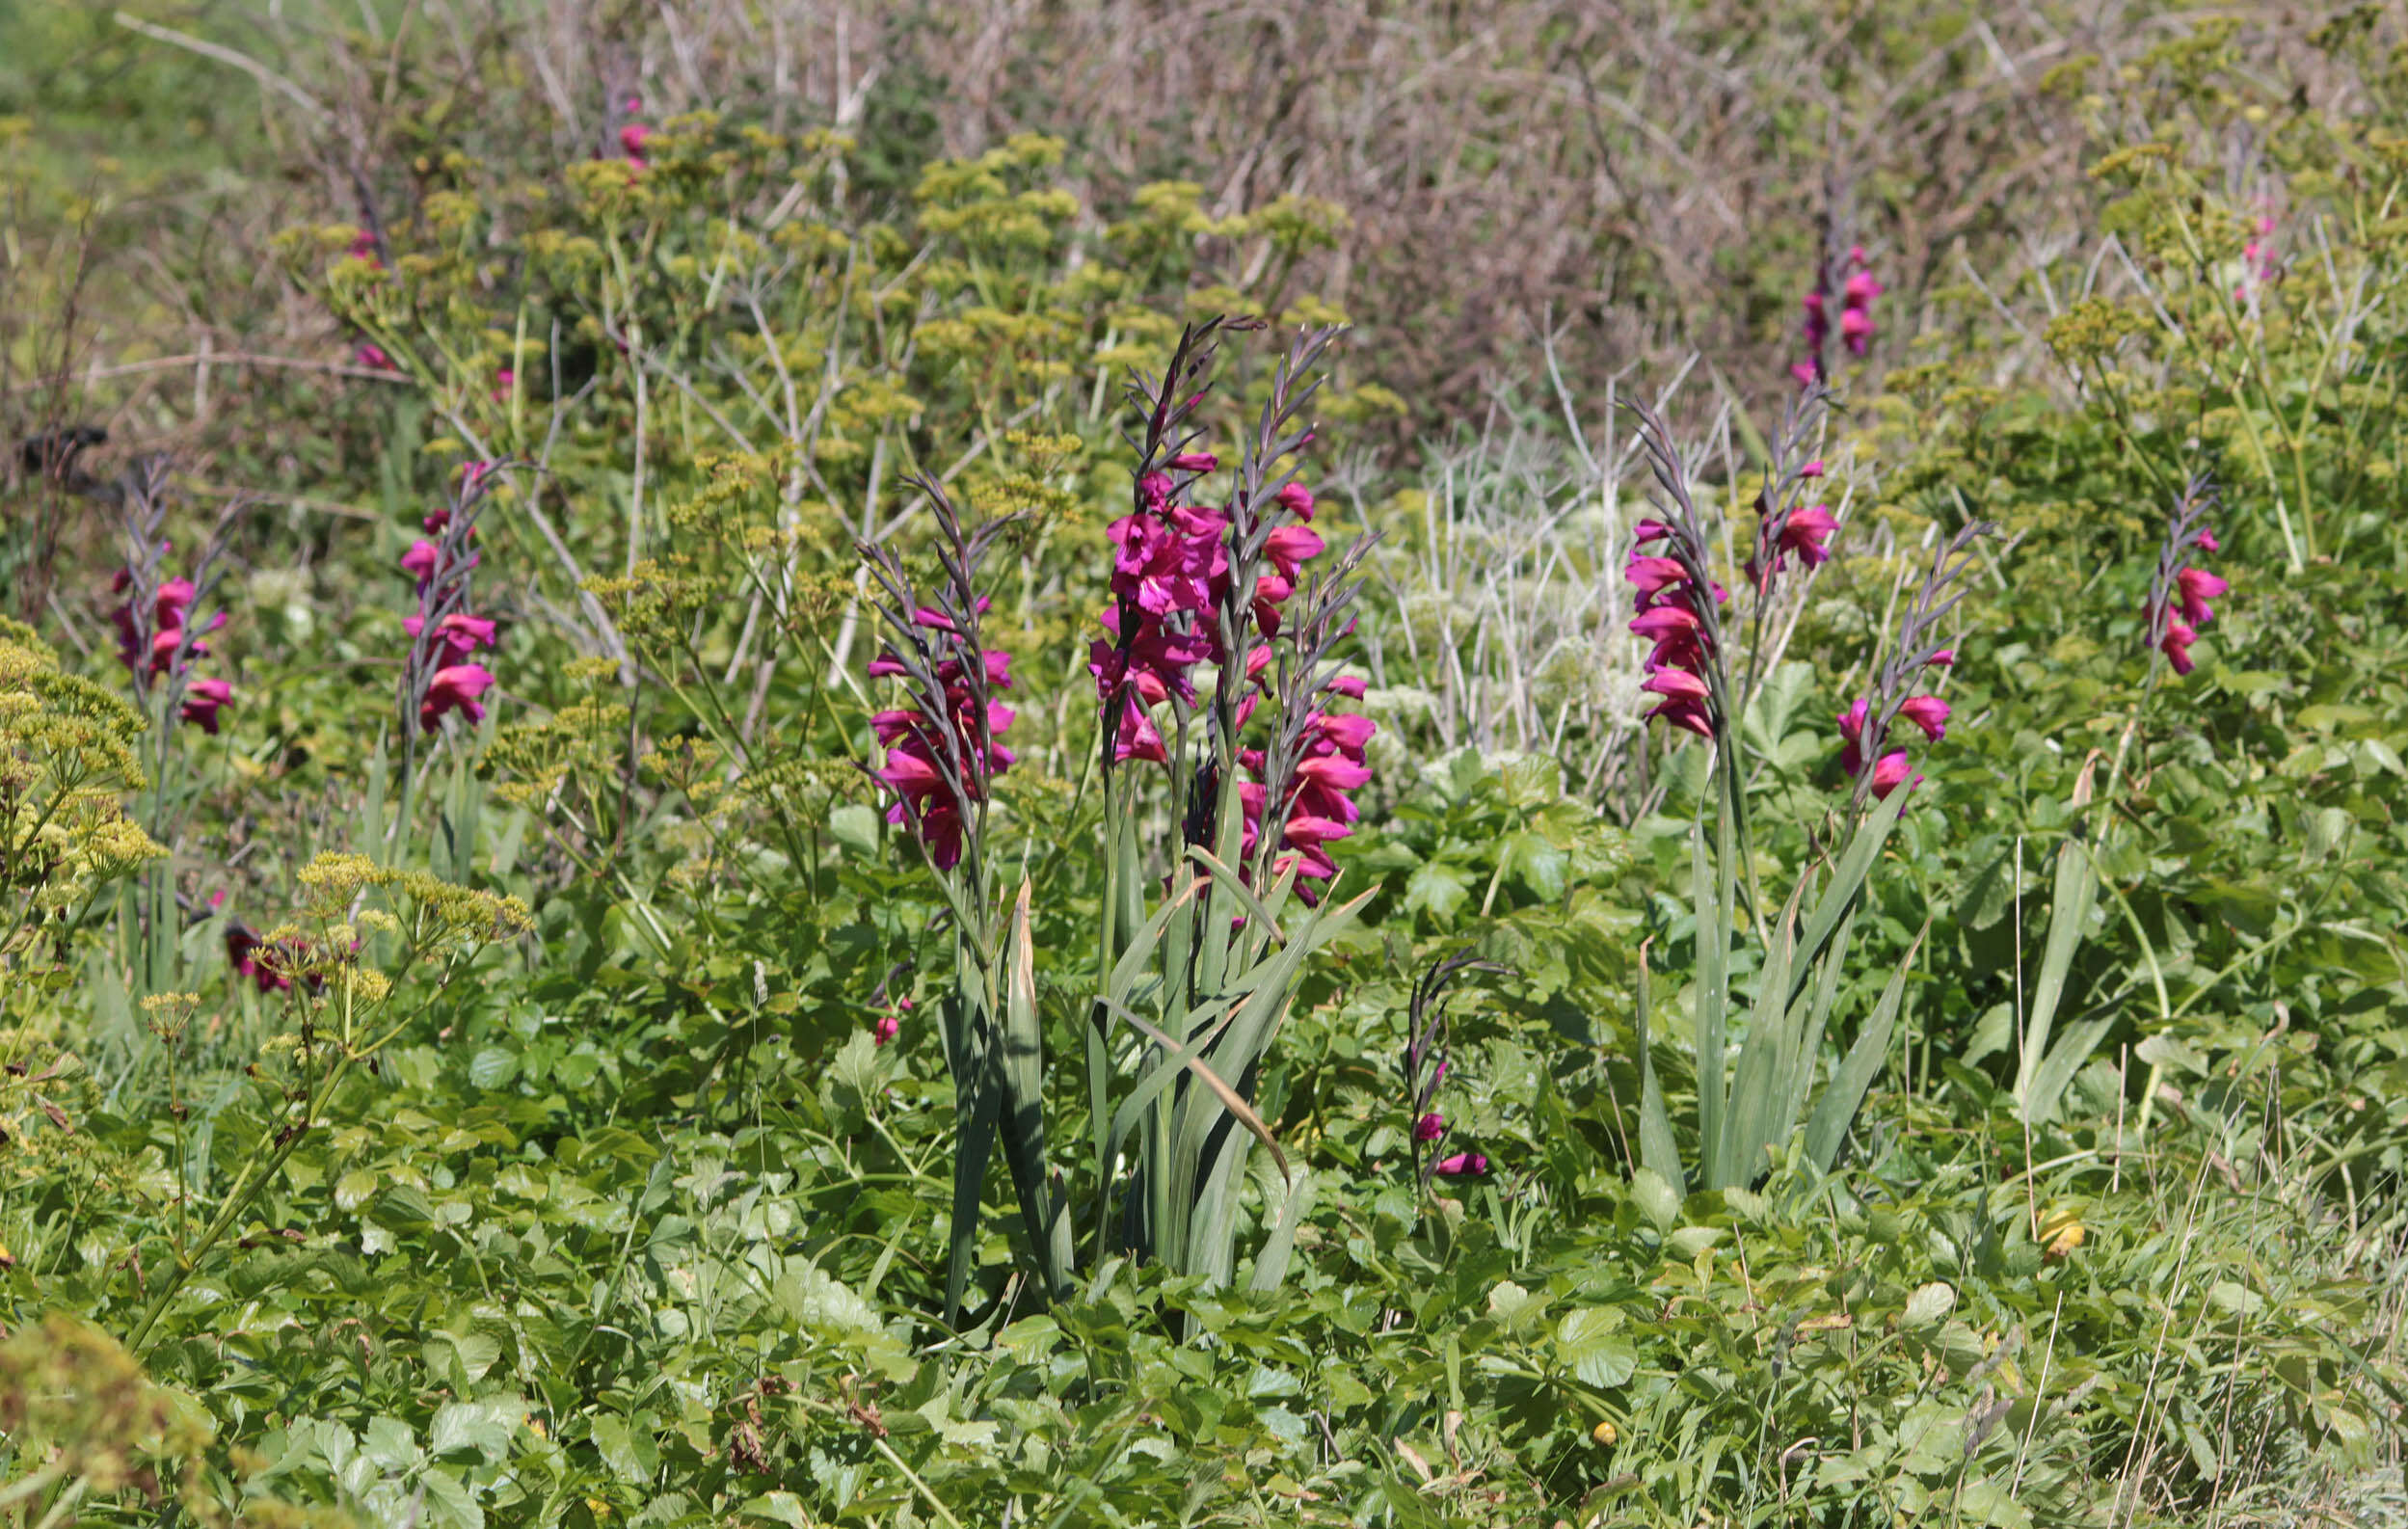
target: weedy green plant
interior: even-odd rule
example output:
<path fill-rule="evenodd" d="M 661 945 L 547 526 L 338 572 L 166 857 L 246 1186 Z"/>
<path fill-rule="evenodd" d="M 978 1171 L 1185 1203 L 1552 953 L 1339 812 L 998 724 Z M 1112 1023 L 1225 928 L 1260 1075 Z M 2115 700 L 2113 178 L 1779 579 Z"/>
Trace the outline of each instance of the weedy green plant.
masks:
<path fill-rule="evenodd" d="M 252 1072 L 265 1085 L 266 1108 L 239 1167 L 218 1191 L 216 1208 L 203 1221 L 189 1221 L 186 1195 L 175 1195 L 163 1275 L 128 1339 L 138 1355 L 188 1282 L 200 1273 L 307 1139 L 331 1127 L 333 1108 L 356 1071 L 374 1067 L 378 1057 L 488 945 L 523 936 L 534 925 L 521 900 L 445 884 L 423 872 L 391 871 L 358 853 L 321 855 L 298 873 L 304 903 L 302 921 L 273 928 L 246 953 L 260 989 L 281 995 L 280 1020 L 292 1027 L 269 1037 Z M 195 998 L 155 994 L 147 1005 L 167 1044 L 178 1040 Z M 216 1177 L 207 1167 L 179 1160 L 174 1170 L 178 1183 L 212 1184 Z"/>

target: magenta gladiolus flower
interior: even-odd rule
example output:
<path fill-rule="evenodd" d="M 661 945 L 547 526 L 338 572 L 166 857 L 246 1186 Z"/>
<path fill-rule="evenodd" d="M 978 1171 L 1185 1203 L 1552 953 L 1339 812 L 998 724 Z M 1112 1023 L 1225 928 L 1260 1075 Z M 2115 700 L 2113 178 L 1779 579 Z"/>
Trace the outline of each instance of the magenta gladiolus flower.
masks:
<path fill-rule="evenodd" d="M 1808 568 L 1818 567 L 1830 557 L 1827 543 L 1837 527 L 1836 519 L 1825 505 L 1808 505 L 1792 511 L 1783 523 L 1779 540 L 1780 550 L 1796 552 Z"/>
<path fill-rule="evenodd" d="M 2199 568 L 2183 567 L 2177 577 L 2178 600 L 2185 620 L 2195 625 L 2206 625 L 2214 617 L 2207 601 L 2227 595 L 2230 585 L 2224 578 Z"/>
<path fill-rule="evenodd" d="M 1304 760 L 1297 767 L 1297 773 L 1306 783 L 1339 791 L 1355 790 L 1368 783 L 1372 772 L 1363 764 L 1340 754 L 1331 754 Z"/>
<path fill-rule="evenodd" d="M 1654 606 L 1642 612 L 1628 624 L 1628 630 L 1658 644 L 1686 641 L 1702 631 L 1703 624 L 1699 615 L 1685 606 L 1667 604 Z"/>
<path fill-rule="evenodd" d="M 1869 702 L 1860 696 L 1838 715 L 1837 723 L 1844 744 L 1841 762 L 1842 774 L 1852 781 L 1860 772 L 1862 735 L 1868 717 Z"/>
<path fill-rule="evenodd" d="M 1297 577 L 1300 564 L 1320 554 L 1326 548 L 1324 539 L 1306 525 L 1295 524 L 1280 526 L 1271 531 L 1266 542 L 1265 553 L 1282 576 L 1292 580 Z"/>
<path fill-rule="evenodd" d="M 201 678 L 192 681 L 187 687 L 179 708 L 179 714 L 182 720 L 198 726 L 206 733 L 214 737 L 219 731 L 218 711 L 230 702 L 232 693 L 229 683 L 218 679 Z"/>
<path fill-rule="evenodd" d="M 1413 1137 L 1416 1141 L 1423 1143 L 1434 1142 L 1445 1135 L 1447 1127 L 1444 1115 L 1436 1112 L 1430 1112 L 1419 1117 L 1414 1126 Z"/>
<path fill-rule="evenodd" d="M 1336 749 L 1350 757 L 1359 759 L 1363 750 L 1378 731 L 1377 725 L 1364 716 L 1348 713 L 1322 713 L 1315 716 L 1309 725 L 1316 737 L 1329 741 Z"/>
<path fill-rule="evenodd" d="M 1702 701 L 1710 697 L 1710 688 L 1704 681 L 1687 670 L 1672 668 L 1662 668 L 1649 675 L 1640 687 L 1645 691 L 1679 700 Z"/>
<path fill-rule="evenodd" d="M 1899 704 L 1898 713 L 1918 726 L 1932 742 L 1944 738 L 1946 721 L 1952 710 L 1947 703 L 1935 696 L 1917 694 Z"/>
<path fill-rule="evenodd" d="M 1318 848 L 1329 842 L 1350 836 L 1353 831 L 1348 824 L 1328 818 L 1300 813 L 1286 821 L 1284 835 L 1288 845 L 1300 848 Z"/>
<path fill-rule="evenodd" d="M 178 628 L 156 631 L 152 638 L 149 670 L 153 677 L 166 673 L 174 659 L 178 649 L 183 646 L 186 633 Z M 210 651 L 209 644 L 203 639 L 195 639 L 183 653 L 187 658 L 206 656 Z"/>
<path fill-rule="evenodd" d="M 1442 1177 L 1455 1178 L 1486 1176 L 1490 1169 L 1490 1163 L 1484 1153 L 1467 1151 L 1455 1154 L 1438 1161 L 1432 1169 L 1433 1174 Z"/>
<path fill-rule="evenodd" d="M 1625 564 L 1625 579 L 1645 597 L 1669 589 L 1687 587 L 1688 571 L 1677 559 L 1670 557 L 1634 555 Z"/>
<path fill-rule="evenodd" d="M 454 711 L 463 711 L 470 722 L 482 721 L 486 711 L 480 698 L 494 684 L 494 676 L 480 664 L 467 663 L 438 668 L 432 676 L 420 710 L 420 721 L 423 731 L 434 732 L 443 716 Z"/>
<path fill-rule="evenodd" d="M 1241 732 L 1271 695 L 1274 643 L 1287 640 L 1288 606 L 1298 598 L 1302 565 L 1325 551 L 1325 542 L 1307 523 L 1318 505 L 1302 482 L 1285 482 L 1255 509 L 1263 565 L 1251 571 L 1251 590 L 1237 590 L 1231 527 L 1244 507 L 1212 508 L 1185 500 L 1197 476 L 1218 470 L 1219 459 L 1209 452 L 1186 451 L 1159 460 L 1135 484 L 1136 509 L 1111 524 L 1113 605 L 1100 616 L 1106 636 L 1090 642 L 1089 659 L 1112 762 L 1170 763 L 1173 749 L 1150 709 L 1198 705 L 1194 668 L 1207 660 L 1223 669 L 1222 685 L 1241 684 L 1229 719 Z M 1367 719 L 1348 713 L 1316 712 L 1305 718 L 1279 801 L 1272 801 L 1263 749 L 1240 746 L 1236 757 L 1245 776 L 1235 784 L 1243 813 L 1242 858 L 1250 876 L 1268 847 L 1271 874 L 1317 883 L 1337 874 L 1325 845 L 1350 834 L 1359 813 L 1348 793 L 1370 780 L 1361 751 L 1375 729 Z M 1333 675 L 1320 682 L 1321 690 L 1347 697 L 1364 693 L 1361 678 Z M 1221 645 L 1245 639 L 1243 660 Z M 1234 603 L 1239 619 L 1235 632 L 1223 626 Z M 1299 897 L 1313 902 L 1315 889 L 1302 884 Z"/>
<path fill-rule="evenodd" d="M 883 1047 L 896 1039 L 899 1033 L 899 1016 L 892 1012 L 881 1015 L 874 1021 L 871 1032 L 874 1046 Z"/>
<path fill-rule="evenodd" d="M 1909 757 L 1905 750 L 1898 750 L 1884 756 L 1873 767 L 1872 787 L 1875 797 L 1884 800 L 1902 784 L 1908 784 L 1911 771 Z M 1913 774 L 1912 783 L 1919 783 L 1922 778 L 1919 774 Z"/>
<path fill-rule="evenodd" d="M 2189 650 L 2198 640 L 2196 630 L 2181 619 L 2175 618 L 2167 621 L 2160 647 L 2178 675 L 2187 675 L 2193 672 L 2196 666 Z"/>
<path fill-rule="evenodd" d="M 374 342 L 362 342 L 356 346 L 354 354 L 356 362 L 361 366 L 380 371 L 395 371 L 400 370 L 387 352 Z"/>
<path fill-rule="evenodd" d="M 1865 731 L 1870 720 L 1868 701 L 1860 697 L 1837 717 L 1844 745 L 1841 760 L 1842 773 L 1848 781 L 1855 782 L 1862 767 Z M 1915 722 L 1935 741 L 1942 736 L 1949 708 L 1936 697 L 1918 696 L 1900 704 L 1898 714 Z M 1877 798 L 1885 799 L 1911 774 L 1909 755 L 1904 749 L 1884 754 L 1873 765 L 1872 790 Z"/>
<path fill-rule="evenodd" d="M 466 664 L 476 650 L 493 648 L 495 637 L 495 625 L 492 620 L 457 612 L 441 619 L 436 625 L 435 659 L 439 667 Z M 415 640 L 424 629 L 424 617 L 412 614 L 404 619 L 404 630 Z"/>

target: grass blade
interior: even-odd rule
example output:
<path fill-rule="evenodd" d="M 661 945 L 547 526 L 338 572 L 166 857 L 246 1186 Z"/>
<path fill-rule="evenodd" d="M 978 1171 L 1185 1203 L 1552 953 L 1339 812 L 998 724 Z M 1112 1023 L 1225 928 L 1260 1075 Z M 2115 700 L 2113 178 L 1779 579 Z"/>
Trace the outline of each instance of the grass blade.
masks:
<path fill-rule="evenodd" d="M 1833 872 L 1833 880 L 1816 902 L 1798 944 L 1788 1001 L 1794 1003 L 1823 948 L 1843 917 L 1854 907 L 1874 862 L 1899 819 L 1912 792 L 1899 789 L 1876 806 L 1849 841 Z"/>
<path fill-rule="evenodd" d="M 1828 1172 L 1869 1086 L 1885 1061 L 1908 975 L 1929 927 L 1928 921 L 1890 979 L 1875 1007 L 1823 1094 L 1808 1124 L 1806 1142 L 1806 1157 L 1820 1172 Z"/>
<path fill-rule="evenodd" d="M 2041 969 L 2024 1020 L 2016 1095 L 2019 1113 L 2030 1124 L 2053 1111 L 2055 1101 L 2040 1093 L 2041 1073 L 2049 1057 L 2048 1045 L 2055 1016 L 2074 954 L 2097 899 L 2098 879 L 2085 847 L 2071 837 L 2060 845 L 2054 880 L 2050 920 Z M 2070 1064 L 2061 1075 L 2071 1077 Z"/>
<path fill-rule="evenodd" d="M 1640 1152 L 1642 1165 L 1661 1176 L 1678 1195 L 1686 1196 L 1686 1177 L 1652 1060 L 1649 1030 L 1650 985 L 1647 959 L 1647 942 L 1642 942 L 1639 952 L 1636 1004 L 1634 1013 L 1641 1078 L 1640 1128 Z"/>

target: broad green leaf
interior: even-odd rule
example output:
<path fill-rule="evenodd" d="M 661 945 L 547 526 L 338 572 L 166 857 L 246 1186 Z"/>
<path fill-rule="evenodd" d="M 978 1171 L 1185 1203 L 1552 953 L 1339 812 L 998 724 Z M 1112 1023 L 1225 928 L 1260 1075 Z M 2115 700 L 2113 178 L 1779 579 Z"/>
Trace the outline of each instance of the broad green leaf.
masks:
<path fill-rule="evenodd" d="M 1470 879 L 1458 869 L 1444 862 L 1432 861 L 1418 867 L 1406 881 L 1405 906 L 1406 912 L 1427 911 L 1442 923 L 1451 920 L 1468 899 L 1472 891 Z"/>

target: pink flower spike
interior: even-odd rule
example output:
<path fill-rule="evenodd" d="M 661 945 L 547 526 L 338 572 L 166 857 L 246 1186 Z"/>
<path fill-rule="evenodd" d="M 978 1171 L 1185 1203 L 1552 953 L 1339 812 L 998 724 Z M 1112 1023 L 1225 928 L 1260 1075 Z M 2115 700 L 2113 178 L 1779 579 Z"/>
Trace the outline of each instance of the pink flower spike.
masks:
<path fill-rule="evenodd" d="M 1944 738 L 1946 721 L 1952 711 L 1949 704 L 1934 695 L 1916 695 L 1901 703 L 1898 713 L 1919 727 L 1930 740 L 1939 741 Z"/>
<path fill-rule="evenodd" d="M 1423 1114 L 1415 1123 L 1413 1137 L 1416 1141 L 1426 1143 L 1435 1141 L 1445 1135 L 1447 1127 L 1444 1115 L 1436 1111 Z"/>
<path fill-rule="evenodd" d="M 1852 354 L 1860 357 L 1865 354 L 1874 331 L 1874 325 L 1869 315 L 1861 308 L 1850 308 L 1843 313 L 1840 324 L 1841 335 Z"/>

